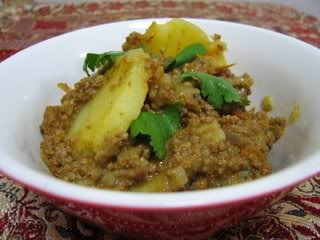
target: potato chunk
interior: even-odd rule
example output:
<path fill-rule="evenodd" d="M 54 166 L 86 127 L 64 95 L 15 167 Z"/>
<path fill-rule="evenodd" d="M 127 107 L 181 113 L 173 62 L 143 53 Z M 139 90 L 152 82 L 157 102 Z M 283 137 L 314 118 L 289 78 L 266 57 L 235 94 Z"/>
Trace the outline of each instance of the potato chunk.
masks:
<path fill-rule="evenodd" d="M 71 127 L 68 133 L 68 137 L 71 141 L 74 154 L 79 155 L 85 155 L 100 152 L 102 148 L 105 152 L 109 148 L 113 148 L 112 144 L 107 143 L 106 139 L 119 139 L 119 135 L 126 133 L 132 121 L 136 119 L 139 115 L 148 91 L 147 81 L 150 77 L 150 72 L 147 66 L 146 62 L 150 59 L 148 54 L 144 53 L 141 49 L 136 49 L 127 52 L 124 56 L 120 57 L 112 68 L 106 74 L 106 79 L 104 85 L 93 98 L 93 99 L 86 104 L 75 117 Z"/>
<path fill-rule="evenodd" d="M 172 192 L 177 191 L 183 189 L 187 182 L 188 182 L 188 178 L 186 173 L 183 167 L 182 166 L 178 166 L 178 167 L 170 169 L 167 170 L 162 172 L 156 176 L 149 180 L 139 184 L 132 189 L 132 191 L 139 192 Z"/>
<path fill-rule="evenodd" d="M 205 33 L 199 28 L 195 25 L 182 19 L 174 19 L 164 24 L 158 24 L 154 21 L 143 36 L 143 40 L 142 45 L 150 52 L 154 54 L 162 54 L 167 57 L 174 57 L 182 50 L 186 47 L 192 44 L 196 43 L 200 43 L 206 46 L 209 42 L 209 39 L 206 33 Z"/>
<path fill-rule="evenodd" d="M 180 19 L 173 19 L 165 24 L 160 24 L 153 22 L 144 34 L 134 32 L 128 36 L 126 42 L 123 46 L 124 50 L 132 49 L 140 47 L 144 47 L 147 52 L 154 55 L 162 55 L 166 57 L 174 57 L 185 48 L 193 44 L 198 43 L 203 44 L 208 50 L 206 57 L 207 62 L 211 62 L 217 68 L 228 66 L 224 56 L 226 48 L 226 44 L 221 41 L 221 36 L 217 34 L 209 38 L 207 34 L 198 27 L 190 22 Z"/>

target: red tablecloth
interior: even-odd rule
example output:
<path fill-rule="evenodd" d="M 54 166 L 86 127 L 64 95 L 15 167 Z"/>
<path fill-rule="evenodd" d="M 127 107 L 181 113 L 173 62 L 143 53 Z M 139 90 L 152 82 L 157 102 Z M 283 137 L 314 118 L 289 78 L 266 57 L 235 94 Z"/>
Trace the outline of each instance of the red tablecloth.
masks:
<path fill-rule="evenodd" d="M 6 7 L 0 8 L 0 61 L 6 58 L 20 50 L 37 42 L 65 32 L 84 27 L 119 20 L 154 17 L 196 17 L 214 19 L 220 19 L 245 23 L 267 28 L 293 36 L 316 46 L 320 48 L 320 20 L 288 7 L 266 4 L 238 3 L 218 3 L 206 0 L 200 1 L 125 1 L 121 0 L 96 3 L 55 5 L 51 4 L 27 4 L 16 7 Z M 111 234 L 84 223 L 73 217 L 67 215 L 56 208 L 48 201 L 10 180 L 4 176 L 0 175 L 0 233 L 1 239 L 42 240 L 82 240 L 86 239 L 95 240 L 120 239 Z M 216 240 L 229 239 L 244 239 L 248 240 L 269 239 L 320 239 L 320 175 L 298 186 L 282 200 L 255 216 L 211 238 Z"/>

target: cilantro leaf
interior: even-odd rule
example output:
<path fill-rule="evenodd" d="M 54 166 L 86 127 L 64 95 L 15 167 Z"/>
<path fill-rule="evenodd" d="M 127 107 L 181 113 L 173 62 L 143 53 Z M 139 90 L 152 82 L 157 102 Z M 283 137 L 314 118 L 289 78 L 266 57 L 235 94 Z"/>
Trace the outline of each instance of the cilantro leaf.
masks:
<path fill-rule="evenodd" d="M 190 45 L 182 50 L 182 51 L 178 53 L 176 57 L 168 63 L 165 67 L 165 71 L 169 71 L 186 63 L 189 62 L 193 61 L 198 55 L 202 55 L 206 54 L 207 50 L 204 45 L 199 43 L 195 43 L 195 44 Z"/>
<path fill-rule="evenodd" d="M 201 94 L 203 98 L 207 99 L 208 103 L 212 105 L 217 109 L 221 109 L 224 104 L 233 102 L 240 103 L 244 105 L 248 105 L 250 101 L 240 96 L 240 95 L 235 89 L 230 82 L 221 77 L 218 77 L 204 73 L 198 72 L 186 72 L 181 75 L 182 79 L 188 78 L 192 78 L 199 79 L 200 81 Z"/>
<path fill-rule="evenodd" d="M 170 133 L 164 124 L 160 115 L 150 112 L 142 112 L 136 120 L 132 122 L 132 123 L 130 127 L 130 135 L 133 139 L 134 138 L 140 134 L 150 136 L 150 144 L 153 148 L 158 158 L 161 159 L 165 156 L 166 152 L 165 147 L 165 143 Z"/>
<path fill-rule="evenodd" d="M 177 104 L 166 107 L 162 113 L 145 112 L 141 112 L 138 118 L 131 123 L 130 130 L 130 134 L 131 138 L 134 138 L 141 134 L 141 135 L 145 135 L 150 137 L 150 144 L 153 148 L 156 156 L 160 159 L 164 159 L 167 151 L 166 146 L 167 141 L 171 138 L 174 132 L 181 128 L 180 120 L 181 106 Z"/>
<path fill-rule="evenodd" d="M 83 67 L 83 71 L 85 71 L 86 72 L 88 76 L 90 76 L 88 68 L 93 72 L 99 67 L 103 65 L 107 60 L 108 64 L 108 68 L 110 68 L 115 62 L 118 57 L 124 54 L 124 52 L 120 51 L 108 51 L 110 52 L 100 53 L 102 54 L 91 53 L 87 53 L 86 57 L 84 61 Z"/>
<path fill-rule="evenodd" d="M 170 105 L 165 108 L 162 115 L 163 119 L 166 121 L 168 126 L 169 126 L 172 133 L 181 128 L 180 120 L 181 106 L 180 104 L 173 104 L 175 105 Z"/>

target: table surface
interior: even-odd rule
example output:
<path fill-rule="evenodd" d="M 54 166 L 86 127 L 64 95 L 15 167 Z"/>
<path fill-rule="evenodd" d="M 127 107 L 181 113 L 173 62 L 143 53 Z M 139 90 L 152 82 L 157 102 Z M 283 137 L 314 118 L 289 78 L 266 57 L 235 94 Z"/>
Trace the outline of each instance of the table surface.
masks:
<path fill-rule="evenodd" d="M 32 0 L 24 1 L 23 5 L 15 4 L 13 7 L 12 2 L 20 2 L 16 1 L 4 1 L 6 7 L 0 7 L 0 61 L 21 50 L 37 42 L 72 30 L 103 23 L 129 19 L 157 17 L 198 17 L 212 19 L 218 19 L 249 24 L 271 29 L 300 39 L 320 48 L 320 20 L 286 6 L 268 4 L 217 2 L 208 0 L 196 1 L 153 1 L 149 0 L 113 1 L 94 3 L 70 4 L 35 4 Z M 46 200 L 4 176 L 0 174 L 0 233 L 1 239 L 46 240 L 63 240 L 67 239 L 76 240 L 112 240 L 120 238 L 111 234 L 84 223 L 77 219 L 62 212 Z M 211 238 L 215 240 L 230 239 L 289 239 L 320 239 L 320 175 L 299 185 L 283 199 L 256 215 L 227 230 Z"/>

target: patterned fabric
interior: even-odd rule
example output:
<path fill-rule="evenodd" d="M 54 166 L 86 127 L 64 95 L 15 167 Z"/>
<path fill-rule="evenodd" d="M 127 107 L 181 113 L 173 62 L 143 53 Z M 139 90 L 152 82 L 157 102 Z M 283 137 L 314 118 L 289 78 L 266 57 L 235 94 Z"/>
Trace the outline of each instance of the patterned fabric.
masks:
<path fill-rule="evenodd" d="M 198 17 L 212 19 L 219 19 L 250 24 L 270 29 L 287 34 L 320 47 L 320 20 L 287 7 L 269 4 L 235 3 L 218 3 L 206 0 L 200 1 L 122 1 L 110 1 L 103 3 L 69 4 L 35 4 L 30 0 L 17 7 L 12 7 L 12 0 L 9 7 L 0 7 L 0 61 L 22 49 L 35 43 L 59 34 L 84 27 L 98 24 L 121 20 L 154 17 Z M 1 239 L 42 240 L 114 240 L 120 238 L 67 215 L 46 200 L 0 174 L 0 233 Z M 240 239 L 250 240 L 269 239 L 308 239 L 313 240 L 320 239 L 320 175 L 298 186 L 283 199 L 257 215 L 211 238 L 215 240 Z M 3 1 L 6 6 L 11 1 Z"/>

